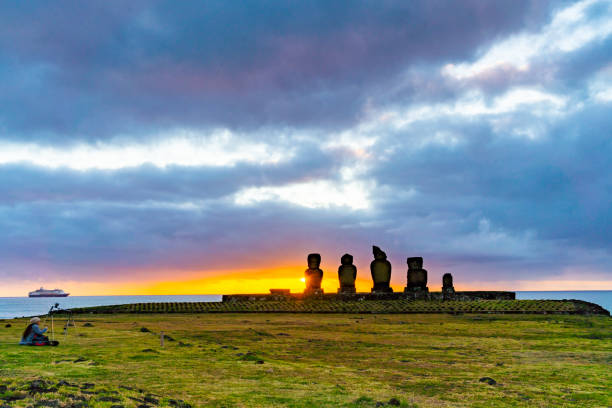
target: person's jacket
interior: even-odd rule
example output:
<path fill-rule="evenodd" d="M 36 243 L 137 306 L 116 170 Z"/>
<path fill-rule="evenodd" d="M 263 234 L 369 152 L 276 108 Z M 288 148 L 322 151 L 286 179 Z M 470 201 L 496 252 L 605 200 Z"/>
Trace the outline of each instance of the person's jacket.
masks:
<path fill-rule="evenodd" d="M 41 330 L 37 323 L 32 326 L 32 329 L 29 334 L 26 338 L 22 338 L 19 344 L 24 345 L 31 345 L 36 337 L 41 337 L 47 330 L 47 328 Z"/>

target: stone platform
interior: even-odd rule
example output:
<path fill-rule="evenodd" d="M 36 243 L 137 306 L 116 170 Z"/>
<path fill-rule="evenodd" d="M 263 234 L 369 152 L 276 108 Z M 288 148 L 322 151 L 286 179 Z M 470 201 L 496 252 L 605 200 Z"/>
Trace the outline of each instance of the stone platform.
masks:
<path fill-rule="evenodd" d="M 355 293 L 328 293 L 316 295 L 306 295 L 302 293 L 283 293 L 261 294 L 243 294 L 223 295 L 222 302 L 264 301 L 295 300 L 314 299 L 334 301 L 356 301 L 379 300 L 426 300 L 439 301 L 444 300 L 463 301 L 486 300 L 516 300 L 515 292 L 501 291 L 461 291 L 450 294 L 441 292 L 410 292 L 376 293 L 367 292 Z"/>
<path fill-rule="evenodd" d="M 93 313 L 104 314 L 127 313 L 145 314 L 156 313 L 338 313 L 361 314 L 399 314 L 422 313 L 433 314 L 440 313 L 461 314 L 465 313 L 496 314 L 558 314 L 601 315 L 610 316 L 609 312 L 598 305 L 578 300 L 433 300 L 415 300 L 400 298 L 387 300 L 379 299 L 363 300 L 334 298 L 330 296 L 325 300 L 309 297 L 299 299 L 288 296 L 274 301 L 266 294 L 258 300 L 255 294 L 252 299 L 234 296 L 233 301 L 217 302 L 192 302 L 146 303 L 104 306 L 71 309 L 74 314 L 86 314 Z"/>

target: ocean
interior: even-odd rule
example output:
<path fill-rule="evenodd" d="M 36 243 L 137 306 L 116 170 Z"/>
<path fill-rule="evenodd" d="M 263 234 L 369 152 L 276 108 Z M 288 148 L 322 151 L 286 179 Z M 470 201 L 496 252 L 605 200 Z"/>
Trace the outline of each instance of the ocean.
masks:
<path fill-rule="evenodd" d="M 612 312 L 612 290 L 598 290 L 596 291 L 516 291 L 516 299 L 572 299 L 581 300 L 597 304 L 607 310 Z"/>
<path fill-rule="evenodd" d="M 0 298 L 0 319 L 8 319 L 18 317 L 40 315 L 46 314 L 52 305 L 59 302 L 59 307 L 66 309 L 81 307 L 136 303 L 175 302 L 214 302 L 221 301 L 221 295 L 170 295 L 168 296 L 71 296 L 64 298 L 44 298 L 10 297 Z M 598 304 L 607 310 L 612 312 L 612 291 L 516 291 L 516 299 L 578 299 Z"/>
<path fill-rule="evenodd" d="M 221 301 L 221 295 L 172 295 L 170 296 L 160 295 L 154 296 L 71 296 L 63 298 L 40 298 L 18 297 L 0 297 L 0 319 L 4 319 L 17 317 L 41 315 L 48 313 L 51 306 L 58 302 L 60 308 L 66 309 L 82 307 L 137 303 L 178 302 L 214 302 Z"/>

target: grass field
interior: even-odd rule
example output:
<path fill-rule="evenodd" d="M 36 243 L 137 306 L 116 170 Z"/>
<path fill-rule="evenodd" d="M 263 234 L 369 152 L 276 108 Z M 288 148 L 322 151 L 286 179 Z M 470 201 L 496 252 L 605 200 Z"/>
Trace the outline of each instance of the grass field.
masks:
<path fill-rule="evenodd" d="M 256 313 L 246 314 L 156 314 L 80 315 L 66 337 L 55 334 L 62 344 L 58 348 L 16 346 L 25 320 L 9 320 L 0 322 L 0 406 L 126 406 L 285 407 L 370 407 L 381 406 L 424 407 L 463 406 L 612 407 L 612 319 L 604 316 L 540 315 L 493 315 L 393 314 L 381 315 Z M 161 348 L 159 337 L 161 331 L 170 336 Z"/>

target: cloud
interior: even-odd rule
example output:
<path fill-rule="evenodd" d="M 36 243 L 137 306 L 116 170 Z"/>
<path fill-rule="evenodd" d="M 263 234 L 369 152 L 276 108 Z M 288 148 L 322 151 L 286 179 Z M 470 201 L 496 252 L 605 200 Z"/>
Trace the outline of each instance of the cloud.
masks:
<path fill-rule="evenodd" d="M 171 165 L 192 166 L 230 166 L 240 162 L 251 162 L 259 164 L 274 163 L 291 158 L 293 151 L 242 139 L 226 130 L 216 130 L 207 135 L 201 135 L 179 130 L 155 137 L 156 141 L 147 143 L 98 143 L 94 145 L 84 144 L 68 147 L 53 147 L 11 142 L 0 144 L 0 165 L 12 163 L 24 163 L 53 168 L 64 167 L 78 170 L 105 169 L 109 170 L 140 166 L 148 164 L 158 167 L 166 167 Z"/>
<path fill-rule="evenodd" d="M 71 162 L 65 163 L 60 167 L 35 165 L 21 162 L 0 165 L 0 183 L 4 188 L 0 203 L 8 205 L 36 202 L 40 203 L 51 202 L 107 202 L 114 203 L 163 202 L 175 203 L 182 202 L 197 202 L 232 195 L 242 188 L 262 186 L 281 186 L 287 183 L 299 183 L 308 179 L 335 178 L 337 169 L 344 161 L 341 155 L 334 156 L 335 151 L 323 151 L 311 145 L 303 144 L 295 150 L 296 155 L 279 162 L 254 163 L 249 161 L 240 161 L 227 165 L 195 165 L 187 163 L 156 166 L 149 162 L 138 166 L 102 168 L 93 165 L 99 162 L 96 156 L 89 162 L 76 161 L 88 165 L 86 170 Z M 147 160 L 147 157 L 135 156 L 135 159 Z"/>
<path fill-rule="evenodd" d="M 544 18 L 548 3 L 504 1 L 493 4 L 471 1 L 455 4 L 427 1 L 405 4 L 394 2 L 366 2 L 349 6 L 320 1 L 303 4 L 281 4 L 209 2 L 205 5 L 188 2 L 178 5 L 174 2 L 132 2 L 129 6 L 113 1 L 90 5 L 66 1 L 52 4 L 41 2 L 2 5 L 0 23 L 5 29 L 0 39 L 0 60 L 5 68 L 0 73 L 3 90 L 0 97 L 0 121 L 5 138 L 64 144 L 79 141 L 98 141 L 116 137 L 149 138 L 151 133 L 178 128 L 217 129 L 253 129 L 269 126 L 278 126 L 337 130 L 358 122 L 368 98 L 379 86 L 401 74 L 407 65 L 421 61 L 437 63 L 446 59 L 466 57 L 478 46 L 519 27 L 528 19 L 532 24 Z"/>
<path fill-rule="evenodd" d="M 354 210 L 365 209 L 370 207 L 367 189 L 368 186 L 360 182 L 344 182 L 339 185 L 326 181 L 317 181 L 315 182 L 310 182 L 287 185 L 280 187 L 267 187 L 247 188 L 236 193 L 235 203 L 239 205 L 250 205 L 264 201 L 284 201 L 309 208 L 316 208 L 334 206 L 347 207 Z"/>
<path fill-rule="evenodd" d="M 599 72 L 590 80 L 589 86 L 589 94 L 592 99 L 599 103 L 607 103 L 612 102 L 612 64 L 604 68 Z"/>
<path fill-rule="evenodd" d="M 479 287 L 515 280 L 523 287 L 527 281 L 610 281 L 612 226 L 608 207 L 612 199 L 610 95 L 610 5 L 603 1 L 588 0 L 569 4 L 552 2 L 381 2 L 352 5 L 324 2 L 297 4 L 230 3 L 108 2 L 96 5 L 40 2 L 2 5 L 0 46 L 0 276 L 4 279 L 68 279 L 91 283 L 103 275 L 111 282 L 145 279 L 193 279 L 223 270 L 268 270 L 303 263 L 305 254 L 320 251 L 330 278 L 342 253 L 353 253 L 361 279 L 368 279 L 372 243 L 385 249 L 393 265 L 394 283 L 404 283 L 406 256 L 424 256 L 432 288 L 444 272 L 454 273 L 456 282 Z"/>
<path fill-rule="evenodd" d="M 533 60 L 548 58 L 552 55 L 572 52 L 594 41 L 600 41 L 612 34 L 612 23 L 610 19 L 612 12 L 612 8 L 608 2 L 599 0 L 583 0 L 556 12 L 551 21 L 537 33 L 522 33 L 514 35 L 507 39 L 496 43 L 473 63 L 449 64 L 444 67 L 443 73 L 456 79 L 466 79 L 483 74 L 496 69 L 528 71 Z"/>

